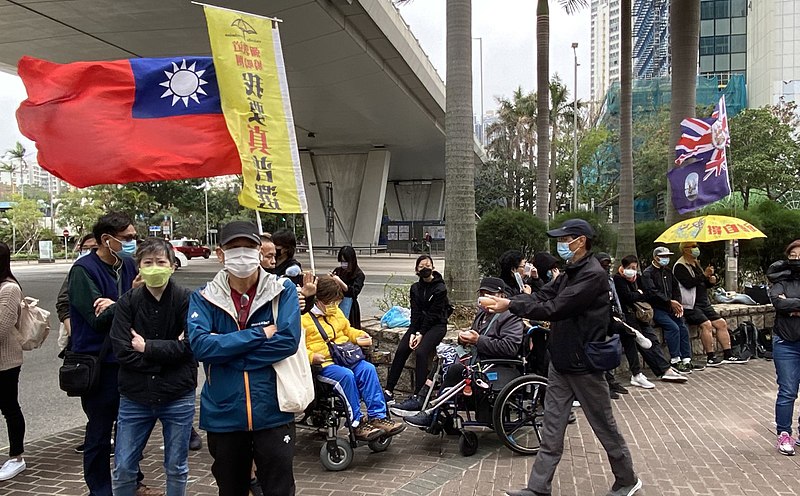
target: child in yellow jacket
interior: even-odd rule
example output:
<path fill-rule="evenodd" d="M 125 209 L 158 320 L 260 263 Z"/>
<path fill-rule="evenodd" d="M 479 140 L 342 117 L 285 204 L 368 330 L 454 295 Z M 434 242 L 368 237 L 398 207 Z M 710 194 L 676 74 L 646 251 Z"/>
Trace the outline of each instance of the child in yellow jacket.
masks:
<path fill-rule="evenodd" d="M 369 442 L 382 436 L 392 436 L 405 430 L 405 424 L 395 422 L 388 418 L 387 407 L 375 367 L 372 363 L 363 359 L 350 368 L 333 363 L 329 348 L 319 329 L 323 329 L 331 343 L 341 344 L 351 342 L 361 346 L 370 346 L 373 340 L 366 332 L 351 327 L 349 321 L 337 306 L 344 296 L 339 286 L 330 276 L 321 276 L 317 283 L 316 303 L 310 312 L 302 315 L 302 324 L 306 333 L 306 346 L 310 364 L 322 366 L 317 379 L 332 385 L 337 392 L 347 400 L 349 418 L 355 431 L 356 438 Z M 362 398 L 367 407 L 368 420 L 364 422 L 360 406 Z"/>

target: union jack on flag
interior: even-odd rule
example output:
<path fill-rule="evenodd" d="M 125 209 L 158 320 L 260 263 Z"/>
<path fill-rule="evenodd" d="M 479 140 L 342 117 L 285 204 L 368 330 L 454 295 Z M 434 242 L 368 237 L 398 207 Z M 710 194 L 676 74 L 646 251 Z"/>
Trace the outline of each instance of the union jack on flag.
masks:
<path fill-rule="evenodd" d="M 722 96 L 715 108 L 710 118 L 686 118 L 681 123 L 681 136 L 676 146 L 676 165 L 681 166 L 688 158 L 693 158 L 697 161 L 706 163 L 703 181 L 707 180 L 712 174 L 718 178 L 727 168 L 725 147 L 730 144 L 730 138 L 726 108 L 724 96 Z"/>

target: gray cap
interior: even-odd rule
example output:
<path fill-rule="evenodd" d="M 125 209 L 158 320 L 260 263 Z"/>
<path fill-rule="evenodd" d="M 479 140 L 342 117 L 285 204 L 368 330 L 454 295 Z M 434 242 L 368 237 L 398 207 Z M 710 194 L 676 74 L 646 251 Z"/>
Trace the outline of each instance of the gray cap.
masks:
<path fill-rule="evenodd" d="M 662 246 L 654 249 L 653 253 L 653 257 L 656 258 L 666 256 L 674 255 L 674 253 L 670 251 L 667 247 Z"/>

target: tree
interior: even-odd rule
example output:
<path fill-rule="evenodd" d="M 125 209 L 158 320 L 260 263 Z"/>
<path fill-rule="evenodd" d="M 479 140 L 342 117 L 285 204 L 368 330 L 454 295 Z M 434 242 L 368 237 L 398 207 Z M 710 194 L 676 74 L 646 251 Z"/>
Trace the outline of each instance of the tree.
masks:
<path fill-rule="evenodd" d="M 625 255 L 636 254 L 636 245 L 634 215 L 634 184 L 632 146 L 632 45 L 631 34 L 632 30 L 631 7 L 631 0 L 621 0 L 620 7 L 621 11 L 620 22 L 620 115 L 620 164 L 618 241 L 616 255 L 617 260 L 621 260 Z"/>
<path fill-rule="evenodd" d="M 671 84 L 670 123 L 670 150 L 674 150 L 681 134 L 680 125 L 682 119 L 695 116 L 696 98 L 696 79 L 699 47 L 700 15 L 700 0 L 688 0 L 674 6 L 670 10 L 670 25 L 671 67 L 672 71 Z M 667 182 L 667 208 L 666 223 L 671 226 L 678 218 L 678 214 L 671 202 L 671 188 Z M 667 171 L 674 166 L 674 154 L 670 154 L 670 160 Z"/>
<path fill-rule="evenodd" d="M 574 116 L 575 102 L 568 102 L 569 93 L 566 87 L 562 82 L 559 76 L 556 74 L 551 81 L 549 87 L 551 106 L 549 117 L 551 129 L 551 159 L 549 164 L 550 174 L 550 198 L 549 213 L 554 214 L 558 209 L 558 201 L 556 193 L 557 177 L 557 169 L 556 165 L 557 161 L 558 147 L 553 144 L 560 138 L 561 125 L 565 123 L 570 127 L 574 125 L 573 120 Z M 581 107 L 582 105 L 579 101 L 577 106 Z M 570 147 L 570 156 L 573 150 Z"/>
<path fill-rule="evenodd" d="M 73 228 L 78 235 L 82 235 L 90 231 L 104 211 L 93 202 L 91 195 L 91 190 L 78 190 L 66 192 L 61 195 L 56 202 L 56 216 L 60 224 Z"/>
<path fill-rule="evenodd" d="M 15 197 L 15 204 L 10 210 L 8 214 L 9 219 L 12 225 L 16 230 L 17 235 L 23 242 L 19 249 L 27 248 L 29 254 L 34 250 L 34 241 L 38 240 L 38 235 L 41 229 L 41 220 L 43 216 L 36 201 L 29 199 L 25 200 L 20 197 Z"/>
<path fill-rule="evenodd" d="M 517 250 L 531 258 L 535 252 L 545 249 L 547 245 L 546 228 L 545 224 L 530 213 L 522 211 L 500 208 L 496 208 L 485 215 L 477 225 L 477 235 L 478 257 L 482 273 L 486 275 L 499 275 L 499 269 L 498 260 L 501 254 L 508 250 Z"/>
<path fill-rule="evenodd" d="M 28 165 L 25 159 L 26 149 L 18 140 L 14 147 L 6 150 L 4 157 L 9 161 L 0 161 L 0 170 L 10 173 L 10 177 L 12 188 L 12 194 L 16 194 L 16 184 L 15 175 L 18 170 L 19 172 L 21 181 L 24 185 L 24 180 L 22 180 L 22 175 L 28 170 Z"/>

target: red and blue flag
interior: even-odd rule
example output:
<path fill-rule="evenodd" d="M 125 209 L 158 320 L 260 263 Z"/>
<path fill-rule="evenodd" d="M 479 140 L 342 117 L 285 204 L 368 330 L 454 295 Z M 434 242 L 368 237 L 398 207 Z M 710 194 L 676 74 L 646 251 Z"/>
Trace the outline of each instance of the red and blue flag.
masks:
<path fill-rule="evenodd" d="M 241 164 L 237 149 L 229 133 L 221 110 L 219 90 L 212 60 L 208 57 L 187 57 L 90 62 L 60 64 L 25 56 L 18 63 L 18 72 L 29 94 L 16 113 L 21 134 L 36 142 L 39 166 L 75 186 L 196 178 L 241 173 Z"/>

